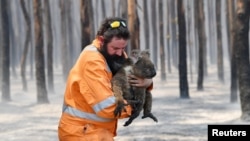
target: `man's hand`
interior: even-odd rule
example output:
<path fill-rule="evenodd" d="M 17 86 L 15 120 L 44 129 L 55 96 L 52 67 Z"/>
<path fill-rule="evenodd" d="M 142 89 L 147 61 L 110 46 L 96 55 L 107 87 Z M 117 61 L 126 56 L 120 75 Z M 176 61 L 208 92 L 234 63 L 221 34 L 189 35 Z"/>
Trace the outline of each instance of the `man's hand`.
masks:
<path fill-rule="evenodd" d="M 133 86 L 140 87 L 148 88 L 153 82 L 152 79 L 148 79 L 144 78 L 146 79 L 137 77 L 134 75 L 129 75 L 128 78 L 129 83 Z"/>

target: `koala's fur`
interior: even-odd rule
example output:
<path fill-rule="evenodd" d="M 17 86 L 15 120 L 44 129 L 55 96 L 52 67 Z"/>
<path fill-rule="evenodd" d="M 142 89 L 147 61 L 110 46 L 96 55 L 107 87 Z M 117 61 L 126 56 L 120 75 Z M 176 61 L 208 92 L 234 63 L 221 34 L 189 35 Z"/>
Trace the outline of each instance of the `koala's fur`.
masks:
<path fill-rule="evenodd" d="M 134 64 L 132 59 L 130 58 L 126 59 L 126 62 L 120 70 L 113 76 L 112 81 L 112 87 L 115 97 L 116 95 L 117 101 L 117 107 L 115 111 L 114 112 L 115 116 L 120 116 L 120 115 L 126 104 L 124 103 L 124 99 L 127 100 L 128 104 L 132 105 L 133 109 L 132 114 L 129 119 L 123 126 L 127 126 L 132 123 L 133 120 L 138 117 L 143 108 L 143 116 L 142 118 L 150 117 L 151 118 L 156 122 L 158 121 L 156 117 L 151 113 L 152 101 L 152 97 L 151 92 L 146 89 L 147 88 L 136 87 L 130 86 L 130 85 L 127 78 L 128 75 L 132 74 L 138 77 L 145 78 L 152 78 L 156 75 L 156 71 L 154 65 L 151 60 L 147 57 L 139 57 L 137 61 Z"/>

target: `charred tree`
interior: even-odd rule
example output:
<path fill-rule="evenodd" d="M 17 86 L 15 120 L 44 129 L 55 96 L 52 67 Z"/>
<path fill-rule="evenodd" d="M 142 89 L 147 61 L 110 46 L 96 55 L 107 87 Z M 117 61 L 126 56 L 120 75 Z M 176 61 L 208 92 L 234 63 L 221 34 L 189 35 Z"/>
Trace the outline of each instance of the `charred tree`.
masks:
<path fill-rule="evenodd" d="M 1 17 L 2 33 L 1 37 L 2 46 L 1 57 L 2 65 L 2 87 L 2 101 L 11 101 L 10 90 L 10 52 L 10 42 L 9 19 L 10 18 L 8 14 L 9 8 L 9 0 L 2 0 L 0 1 Z"/>
<path fill-rule="evenodd" d="M 128 26 L 130 33 L 130 40 L 131 38 L 130 43 L 129 47 L 128 45 L 130 51 L 134 49 L 136 47 L 135 44 L 136 44 L 135 37 L 134 21 L 135 17 L 135 1 L 133 0 L 128 0 L 127 3 L 128 3 L 127 7 L 128 5 L 127 9 L 128 7 Z"/>
<path fill-rule="evenodd" d="M 115 0 L 112 0 L 111 5 L 112 3 L 112 16 L 115 16 Z"/>
<path fill-rule="evenodd" d="M 186 31 L 185 14 L 184 10 L 183 1 L 181 0 L 177 0 L 178 21 L 179 35 L 179 80 L 180 94 L 180 98 L 189 98 L 189 89 L 187 77 L 187 61 L 186 38 Z"/>
<path fill-rule="evenodd" d="M 72 15 L 73 11 L 73 9 L 72 5 L 73 1 L 65 0 L 66 12 L 67 10 L 66 14 L 67 20 L 66 18 L 67 22 L 67 39 L 68 43 L 66 47 L 68 52 L 67 51 L 68 55 L 68 60 L 69 58 L 68 65 L 68 72 L 72 66 L 73 62 L 74 64 L 73 58 L 75 58 L 74 55 L 75 49 L 75 45 L 76 47 L 74 40 L 74 33 L 73 29 L 74 31 L 73 25 L 74 27 L 73 20 L 74 20 Z"/>
<path fill-rule="evenodd" d="M 31 31 L 30 36 L 31 34 L 30 43 L 31 44 L 30 51 L 29 63 L 30 69 L 30 77 L 32 81 L 34 78 L 34 65 L 35 65 L 34 61 L 35 55 L 34 56 L 35 41 L 34 28 L 31 27 L 34 27 L 34 20 L 31 20 L 30 33 Z M 34 19 L 33 5 L 33 1 L 29 1 L 28 5 L 29 7 L 30 19 Z"/>
<path fill-rule="evenodd" d="M 93 15 L 92 5 L 91 0 L 81 0 L 81 31 L 82 35 L 81 42 L 82 40 L 81 44 L 82 42 L 81 46 L 83 50 L 84 48 L 84 47 L 91 43 L 92 39 L 91 38 L 95 36 L 91 34 L 94 32 L 92 32 L 93 28 L 93 23 L 90 22 L 93 22 L 93 17 L 90 15 Z"/>
<path fill-rule="evenodd" d="M 156 2 L 155 0 L 152 0 L 150 1 L 151 5 L 150 3 L 152 10 L 152 14 L 151 12 L 152 16 L 151 14 L 152 18 L 151 23 L 152 27 L 151 25 L 152 29 L 152 36 L 153 34 L 152 38 L 155 46 L 158 46 L 157 42 L 158 43 L 157 28 L 157 24 L 156 20 L 157 21 L 156 17 L 157 17 Z M 158 60 L 157 62 L 158 58 L 157 50 L 155 49 L 152 50 L 153 62 L 155 63 L 155 67 L 158 68 Z"/>
<path fill-rule="evenodd" d="M 201 1 L 202 4 L 200 5 L 202 10 L 199 10 L 202 12 L 200 13 L 201 19 L 201 23 L 200 23 L 202 27 L 202 35 L 201 33 L 202 38 L 203 52 L 203 70 L 204 76 L 207 76 L 208 74 L 208 69 L 207 56 L 208 52 L 207 54 L 207 40 L 205 26 L 205 16 L 204 5 L 204 1 Z"/>
<path fill-rule="evenodd" d="M 17 78 L 17 72 L 16 70 L 17 62 L 19 62 L 19 57 L 20 57 L 18 53 L 20 48 L 22 48 L 23 47 L 19 46 L 20 42 L 20 40 L 18 36 L 19 33 L 20 35 L 20 21 L 18 20 L 19 16 L 16 17 L 18 18 L 14 18 L 16 14 L 13 10 L 15 7 L 17 10 L 17 5 L 16 7 L 17 2 L 14 3 L 14 1 L 10 1 L 9 4 L 9 8 L 8 12 L 9 18 L 8 17 L 9 23 L 9 31 L 10 49 L 10 56 L 11 54 L 10 62 L 10 66 L 12 71 L 11 72 L 12 77 Z M 19 24 L 15 25 L 15 23 L 16 22 Z M 17 26 L 18 28 L 15 27 Z"/>
<path fill-rule="evenodd" d="M 139 19 L 136 7 L 137 3 L 135 0 L 128 0 L 128 26 L 130 33 L 131 36 L 130 41 L 130 46 L 131 50 L 136 49 L 140 49 L 140 47 L 139 43 L 140 43 L 139 39 L 140 35 L 139 34 L 140 32 L 139 28 L 140 26 Z"/>
<path fill-rule="evenodd" d="M 173 67 L 174 65 L 177 69 L 178 68 L 178 64 L 179 60 L 178 55 L 178 39 L 177 39 L 178 37 L 177 32 L 178 20 L 176 12 L 176 0 L 170 0 L 170 7 L 171 13 L 170 11 L 171 19 L 171 35 L 170 40 L 171 38 L 172 55 Z"/>
<path fill-rule="evenodd" d="M 167 37 L 166 40 L 167 44 L 166 42 L 167 46 L 166 44 L 167 48 L 167 68 L 169 73 L 172 73 L 171 64 L 171 55 L 170 40 L 170 24 L 171 26 L 170 22 L 171 18 L 170 20 L 170 11 L 171 13 L 170 9 L 169 11 L 170 7 L 169 1 L 166 2 L 167 6 L 166 4 L 167 9 L 167 13 L 166 17 L 167 15 L 167 20 L 166 33 Z M 156 57 L 155 59 L 157 59 Z"/>
<path fill-rule="evenodd" d="M 160 68 L 161 72 L 161 80 L 165 81 L 166 79 L 165 61 L 165 53 L 164 38 L 164 29 L 163 22 L 164 24 L 163 17 L 163 2 L 162 0 L 158 0 L 158 8 L 159 12 L 158 10 L 159 16 L 159 30 L 158 30 L 160 33 L 159 37 L 160 39 L 160 46 L 159 50 L 160 48 L 159 54 L 160 52 L 160 61 L 161 67 L 160 65 L 161 69 Z M 155 48 L 156 52 L 157 50 L 157 45 Z"/>
<path fill-rule="evenodd" d="M 224 70 L 223 65 L 224 67 L 223 59 L 223 55 L 222 42 L 222 38 L 221 21 L 221 0 L 216 0 L 216 23 L 217 39 L 217 61 L 218 77 L 220 82 L 224 83 Z"/>
<path fill-rule="evenodd" d="M 36 42 L 35 49 L 35 60 L 36 74 L 36 78 L 37 96 L 37 102 L 40 103 L 49 103 L 48 97 L 47 94 L 45 78 L 45 72 L 44 53 L 44 46 L 43 42 L 44 38 L 42 27 L 43 20 L 42 15 L 42 8 L 41 1 L 39 0 L 35 0 L 33 4 L 34 4 L 34 11 L 35 29 L 35 44 Z"/>
<path fill-rule="evenodd" d="M 68 21 L 67 15 L 68 9 L 68 5 L 66 4 L 66 0 L 60 0 L 61 23 L 61 41 L 62 39 L 61 48 L 61 56 L 62 60 L 63 64 L 62 62 L 63 79 L 65 82 L 67 79 L 68 73 L 70 69 L 70 62 L 69 64 L 70 60 L 69 53 L 70 52 L 67 46 L 67 42 L 68 40 L 66 35 L 68 34 L 67 32 L 68 28 L 67 30 L 68 25 L 67 21 Z"/>
<path fill-rule="evenodd" d="M 47 48 L 47 77 L 48 91 L 53 93 L 54 91 L 54 85 L 53 64 L 54 60 L 53 62 L 53 38 L 52 31 L 51 18 L 50 5 L 49 1 L 45 0 L 44 2 L 45 10 L 46 25 L 45 25 L 47 37 L 47 46 L 46 44 Z"/>
<path fill-rule="evenodd" d="M 24 47 L 21 59 L 21 74 L 22 80 L 23 90 L 26 91 L 28 90 L 26 76 L 26 60 L 29 48 L 29 44 L 31 36 L 31 32 L 30 28 L 31 24 L 30 18 L 27 10 L 25 6 L 25 1 L 23 0 L 20 1 L 22 11 L 24 16 L 25 21 L 27 26 L 26 27 L 26 35 L 25 40 Z"/>
<path fill-rule="evenodd" d="M 188 69 L 189 67 L 190 81 L 192 84 L 193 80 L 193 68 L 192 70 L 193 66 L 193 55 L 192 51 L 193 47 L 193 41 L 192 34 L 191 30 L 192 32 L 192 28 L 193 24 L 192 26 L 193 13 L 191 9 L 195 9 L 190 7 L 192 6 L 190 5 L 193 5 L 193 1 L 189 3 L 187 3 L 187 11 L 186 9 L 187 17 L 187 35 L 186 33 L 187 37 L 187 44 L 189 56 L 189 65 Z"/>
<path fill-rule="evenodd" d="M 203 1 L 197 0 L 196 0 L 195 4 L 196 6 L 197 12 L 196 12 L 198 20 L 197 24 L 198 40 L 198 75 L 197 86 L 197 90 L 201 91 L 205 88 L 203 86 L 204 70 L 204 60 L 205 52 L 204 54 L 205 46 L 204 40 L 205 38 L 205 29 L 204 24 L 205 26 L 204 19 L 204 12 Z"/>
<path fill-rule="evenodd" d="M 102 13 L 102 17 L 106 17 L 106 14 L 105 1 L 103 0 L 101 2 Z M 123 0 L 121 1 L 125 1 L 125 2 L 127 1 Z"/>
<path fill-rule="evenodd" d="M 149 40 L 150 42 L 149 33 L 149 23 L 148 16 L 149 18 L 148 14 L 147 1 L 143 1 L 143 13 L 144 27 L 145 41 L 145 46 L 147 47 L 145 47 L 148 51 L 149 49 L 150 43 Z"/>
<path fill-rule="evenodd" d="M 229 29 L 229 39 L 230 61 L 230 67 L 231 69 L 230 74 L 231 78 L 230 93 L 230 101 L 233 103 L 238 101 L 238 85 L 237 70 L 236 57 L 236 53 L 234 44 L 235 40 L 234 38 L 235 34 L 233 30 L 233 27 L 235 18 L 234 9 L 235 9 L 234 5 L 233 0 L 228 0 L 228 15 L 229 25 L 228 23 Z"/>
<path fill-rule="evenodd" d="M 135 43 L 136 47 L 134 48 L 140 49 L 140 21 L 137 8 L 135 8 L 135 15 L 134 24 L 135 22 L 134 26 L 135 32 L 134 31 L 135 35 L 135 41 L 136 45 Z M 136 7 L 138 7 L 138 3 L 137 0 L 136 1 Z"/>
<path fill-rule="evenodd" d="M 119 9 L 118 14 L 118 15 L 125 19 L 127 19 L 128 15 L 128 5 L 127 7 L 128 4 L 126 0 L 120 0 L 119 3 L 118 8 L 119 6 L 118 11 Z"/>
<path fill-rule="evenodd" d="M 246 121 L 250 121 L 250 86 L 250 72 L 249 51 L 249 22 L 250 8 L 250 4 L 249 0 L 238 0 L 237 3 L 236 18 L 234 26 L 235 32 L 234 36 L 235 34 L 234 40 L 235 38 L 235 44 L 234 44 L 236 51 L 237 67 L 237 71 L 239 84 L 240 98 L 241 108 L 242 112 L 241 119 Z"/>
<path fill-rule="evenodd" d="M 3 43 L 2 38 L 2 32 L 3 34 L 2 27 L 2 16 L 1 5 L 1 1 L 0 4 L 0 91 L 2 91 L 2 74 L 3 68 L 2 70 L 3 67 L 2 66 L 3 60 L 2 62 L 3 58 L 3 55 L 2 52 L 3 54 L 2 41 Z"/>
<path fill-rule="evenodd" d="M 208 30 L 209 32 L 209 37 L 208 35 L 209 39 L 208 37 L 210 44 L 210 50 L 209 55 L 210 53 L 209 57 L 210 55 L 210 61 L 212 64 L 216 64 L 216 61 L 217 57 L 215 56 L 217 51 L 216 47 L 217 47 L 215 40 L 216 42 L 216 30 Z M 216 16 L 215 11 L 216 13 L 215 7 L 216 7 L 215 5 L 216 1 L 210 0 L 206 1 L 208 2 L 208 20 L 209 18 L 208 23 L 209 29 L 216 29 L 216 25 L 215 24 L 216 18 L 215 18 Z"/>

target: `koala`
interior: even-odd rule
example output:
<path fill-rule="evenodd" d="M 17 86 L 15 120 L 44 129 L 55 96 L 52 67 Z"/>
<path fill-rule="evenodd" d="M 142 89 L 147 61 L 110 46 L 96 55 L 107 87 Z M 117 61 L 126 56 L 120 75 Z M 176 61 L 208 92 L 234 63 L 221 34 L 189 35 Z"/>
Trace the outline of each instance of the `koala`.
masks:
<path fill-rule="evenodd" d="M 117 106 L 114 112 L 115 117 L 116 116 L 120 116 L 122 111 L 126 105 L 134 103 L 136 103 L 137 102 L 133 100 L 132 101 L 133 97 L 130 91 L 132 89 L 130 89 L 131 87 L 128 81 L 127 76 L 131 74 L 131 70 L 134 64 L 132 58 L 127 58 L 122 66 L 122 68 L 113 76 L 111 81 L 112 87 L 113 92 L 115 97 L 116 97 L 116 102 Z M 124 99 L 126 99 L 128 103 L 126 104 L 124 103 Z"/>
<path fill-rule="evenodd" d="M 114 112 L 115 116 L 119 116 L 126 105 L 129 104 L 133 107 L 132 115 L 130 116 L 129 120 L 125 122 L 124 126 L 127 126 L 132 123 L 133 120 L 138 117 L 141 111 L 143 110 L 143 114 L 142 118 L 150 117 L 151 118 L 156 122 L 158 122 L 157 118 L 151 113 L 152 101 L 152 96 L 151 92 L 146 89 L 147 88 L 134 87 L 130 85 L 127 79 L 128 74 L 129 75 L 134 75 L 138 77 L 145 78 L 152 78 L 156 75 L 156 71 L 154 65 L 150 59 L 147 57 L 143 56 L 138 58 L 138 60 L 134 63 L 132 59 L 131 58 L 127 58 L 127 59 L 123 66 L 113 77 L 111 83 L 112 81 L 112 88 L 117 101 L 117 107 L 115 111 Z M 126 104 L 124 103 L 124 99 L 129 103 Z"/>

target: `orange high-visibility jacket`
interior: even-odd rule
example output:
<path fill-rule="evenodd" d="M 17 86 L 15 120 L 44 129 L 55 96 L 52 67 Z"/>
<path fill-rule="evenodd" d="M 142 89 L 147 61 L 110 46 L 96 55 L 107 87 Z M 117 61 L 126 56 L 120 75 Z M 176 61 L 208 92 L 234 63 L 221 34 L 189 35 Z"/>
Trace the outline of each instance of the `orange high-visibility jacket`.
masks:
<path fill-rule="evenodd" d="M 96 49 L 100 47 L 100 43 L 96 38 L 92 44 L 84 48 L 79 57 L 77 61 L 71 70 L 68 77 L 64 98 L 63 110 L 60 121 L 58 130 L 60 139 L 63 136 L 70 136 L 70 134 L 74 134 L 74 136 L 84 136 L 84 134 L 77 132 L 77 133 L 73 130 L 75 125 L 82 128 L 87 125 L 92 125 L 97 128 L 105 129 L 110 132 L 112 136 L 116 136 L 117 122 L 118 117 L 114 117 L 114 111 L 116 107 L 114 94 L 113 94 L 111 86 L 112 73 L 107 64 L 105 59 L 100 52 Z M 125 106 L 126 110 L 122 112 L 120 119 L 121 118 L 125 118 L 130 116 L 132 110 L 131 106 Z M 66 129 L 61 129 L 66 125 L 67 125 Z M 72 125 L 72 130 L 68 128 Z"/>

